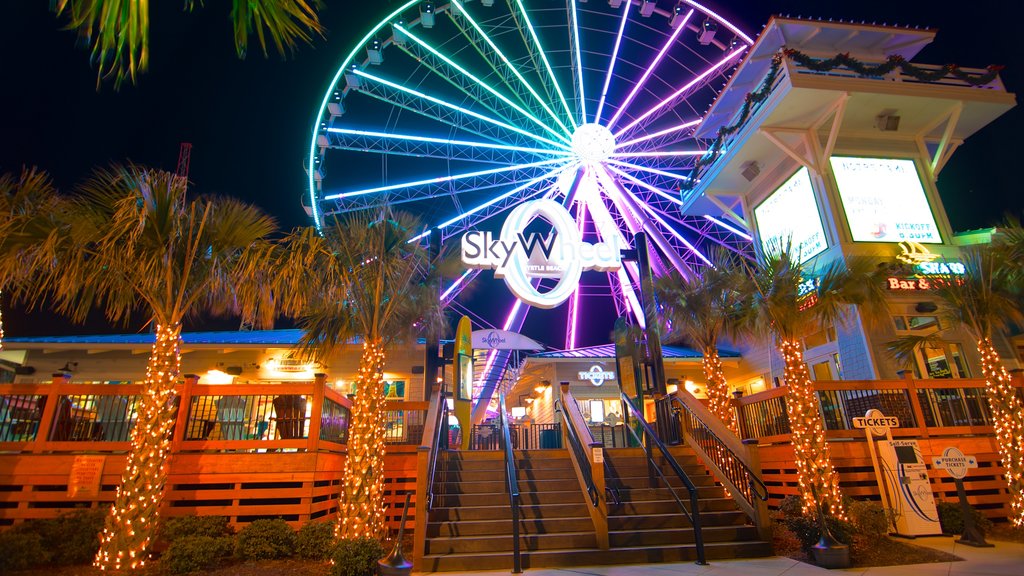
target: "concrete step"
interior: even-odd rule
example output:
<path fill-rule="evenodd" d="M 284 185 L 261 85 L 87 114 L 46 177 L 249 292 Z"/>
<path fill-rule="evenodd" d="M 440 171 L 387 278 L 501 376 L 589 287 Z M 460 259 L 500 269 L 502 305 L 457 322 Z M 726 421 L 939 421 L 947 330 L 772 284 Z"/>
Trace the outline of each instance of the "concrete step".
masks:
<path fill-rule="evenodd" d="M 491 493 L 508 493 L 507 485 L 504 479 L 496 481 L 446 482 L 435 484 L 435 494 L 440 495 Z M 518 478 L 518 486 L 520 493 L 529 492 L 546 492 L 557 491 L 561 492 L 579 490 L 579 481 L 575 477 L 571 478 L 535 480 L 537 479 Z"/>
<path fill-rule="evenodd" d="M 461 507 L 457 506 L 449 507 L 436 507 L 430 513 L 430 522 L 436 522 L 511 519 L 511 509 L 508 503 L 507 495 L 503 495 L 505 500 L 494 500 L 491 506 Z M 578 503 L 567 503 L 563 502 L 539 505 L 533 504 L 520 505 L 520 519 L 540 519 L 578 517 L 590 517 L 586 505 L 581 499 Z"/>
<path fill-rule="evenodd" d="M 668 511 L 664 514 L 648 514 L 632 516 L 610 516 L 608 520 L 610 531 L 648 530 L 652 529 L 690 527 L 690 520 L 680 512 L 672 513 Z M 739 510 L 723 510 L 721 511 L 705 511 L 700 514 L 701 522 L 703 527 L 718 526 L 739 526 L 749 524 L 749 519 L 746 514 Z"/>
<path fill-rule="evenodd" d="M 524 569 L 552 567 L 578 567 L 669 562 L 695 561 L 697 557 L 694 545 L 674 546 L 646 546 L 601 550 L 596 548 L 572 550 L 523 550 L 522 563 Z M 443 572 L 448 571 L 507 570 L 512 568 L 512 555 L 506 551 L 465 554 L 424 555 L 422 570 Z M 705 552 L 708 560 L 757 557 L 771 555 L 771 547 L 769 542 L 754 541 L 750 542 L 713 542 L 705 544 Z"/>
<path fill-rule="evenodd" d="M 435 505 L 441 507 L 465 507 L 488 506 L 500 503 L 508 507 L 509 503 L 508 493 L 499 493 L 447 494 L 435 494 L 434 499 Z M 573 490 L 541 492 L 526 492 L 520 491 L 520 503 L 524 505 L 568 503 L 584 503 L 584 497 L 577 485 Z"/>
<path fill-rule="evenodd" d="M 507 519 L 463 521 L 430 523 L 427 528 L 428 538 L 491 535 L 502 534 L 507 535 L 511 534 L 512 528 L 511 518 Z M 590 516 L 584 517 L 546 518 L 520 519 L 520 533 L 524 535 L 593 531 L 593 522 Z"/>
<path fill-rule="evenodd" d="M 443 555 L 503 551 L 510 554 L 513 549 L 513 540 L 510 534 L 494 535 L 468 536 L 450 538 L 442 537 L 432 538 L 427 541 L 426 555 L 439 554 Z M 521 550 L 561 550 L 587 548 L 593 548 L 597 546 L 596 537 L 592 529 L 588 532 L 570 532 L 549 534 L 545 533 L 520 535 L 520 544 Z"/>
<path fill-rule="evenodd" d="M 667 528 L 640 530 L 619 531 L 609 532 L 609 540 L 612 548 L 623 548 L 645 546 L 669 546 L 694 543 L 695 532 L 691 527 Z M 705 526 L 702 531 L 705 543 L 718 542 L 735 542 L 756 540 L 758 536 L 756 528 L 752 526 Z"/>
<path fill-rule="evenodd" d="M 669 498 L 660 500 L 625 501 L 620 504 L 609 503 L 609 516 L 628 516 L 672 513 L 679 510 L 676 501 Z M 699 502 L 700 512 L 727 511 L 737 511 L 737 506 L 733 498 L 717 497 L 715 498 L 702 498 Z M 683 499 L 684 507 L 689 510 L 690 504 L 688 499 Z"/>

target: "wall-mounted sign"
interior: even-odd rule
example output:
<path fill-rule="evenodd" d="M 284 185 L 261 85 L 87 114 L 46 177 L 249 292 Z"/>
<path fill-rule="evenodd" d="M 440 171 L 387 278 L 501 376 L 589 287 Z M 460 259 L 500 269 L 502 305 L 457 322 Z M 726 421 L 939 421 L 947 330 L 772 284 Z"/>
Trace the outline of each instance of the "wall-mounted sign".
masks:
<path fill-rule="evenodd" d="M 914 266 L 915 271 L 922 275 L 930 276 L 945 275 L 963 275 L 966 269 L 962 262 L 945 260 L 937 261 L 939 255 L 931 252 L 928 248 L 917 242 L 911 241 L 904 241 L 899 243 L 901 253 L 896 256 L 898 261 Z"/>
<path fill-rule="evenodd" d="M 758 232 L 764 251 L 777 253 L 780 249 L 790 247 L 804 261 L 825 250 L 827 245 L 823 228 L 808 169 L 803 167 L 778 188 L 754 210 Z"/>
<path fill-rule="evenodd" d="M 102 475 L 106 457 L 101 455 L 75 455 L 68 480 L 67 496 L 71 498 L 90 497 L 99 497 Z"/>
<path fill-rule="evenodd" d="M 518 333 L 504 330 L 477 330 L 472 332 L 472 345 L 473 349 L 514 350 L 543 350 L 543 345 L 528 337 Z"/>
<path fill-rule="evenodd" d="M 593 365 L 587 371 L 578 371 L 578 379 L 581 381 L 588 381 L 595 386 L 601 386 L 605 381 L 614 380 L 616 374 L 612 371 L 607 371 L 598 365 Z"/>
<path fill-rule="evenodd" d="M 830 160 L 840 197 L 854 241 L 878 242 L 895 242 L 911 241 L 917 243 L 941 244 L 942 240 L 914 162 L 908 159 L 843 157 L 833 156 Z"/>
<path fill-rule="evenodd" d="M 587 270 L 614 271 L 621 269 L 621 248 L 614 236 L 610 242 L 591 243 L 583 241 L 574 217 L 560 204 L 547 198 L 522 204 L 511 211 L 497 236 L 489 231 L 470 230 L 461 239 L 461 259 L 470 268 L 495 269 L 495 277 L 504 279 L 514 295 L 526 304 L 540 308 L 553 308 L 563 303 L 577 289 L 582 272 Z M 537 217 L 547 221 L 553 229 L 546 235 L 536 232 L 525 233 L 527 228 Z M 546 292 L 540 292 L 534 285 L 534 280 L 556 277 L 557 285 Z"/>
<path fill-rule="evenodd" d="M 926 291 L 933 289 L 933 284 L 928 278 L 903 278 L 889 277 L 886 281 L 886 286 L 889 290 L 896 291 Z"/>

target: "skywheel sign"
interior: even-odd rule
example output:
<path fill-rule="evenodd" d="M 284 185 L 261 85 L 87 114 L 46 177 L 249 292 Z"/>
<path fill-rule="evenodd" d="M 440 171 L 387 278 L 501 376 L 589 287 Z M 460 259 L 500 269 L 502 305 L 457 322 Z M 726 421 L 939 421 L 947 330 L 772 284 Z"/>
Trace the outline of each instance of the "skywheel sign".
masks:
<path fill-rule="evenodd" d="M 566 301 L 578 287 L 582 273 L 587 270 L 616 271 L 621 268 L 621 247 L 614 236 L 611 242 L 592 243 L 584 241 L 573 217 L 561 204 L 549 199 L 541 199 L 521 204 L 510 212 L 498 235 L 488 231 L 471 230 L 463 234 L 461 242 L 461 260 L 469 268 L 495 269 L 495 277 L 504 279 L 510 290 L 515 296 L 528 305 L 546 309 L 554 308 Z M 551 225 L 550 233 L 526 232 L 527 227 L 537 218 L 541 218 Z M 557 279 L 556 285 L 545 292 L 539 290 L 539 280 Z"/>

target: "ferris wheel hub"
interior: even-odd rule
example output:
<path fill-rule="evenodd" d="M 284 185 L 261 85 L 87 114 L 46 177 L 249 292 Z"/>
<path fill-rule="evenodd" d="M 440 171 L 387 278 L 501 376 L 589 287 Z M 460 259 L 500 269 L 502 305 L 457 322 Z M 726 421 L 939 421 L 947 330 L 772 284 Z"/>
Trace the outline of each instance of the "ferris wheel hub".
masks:
<path fill-rule="evenodd" d="M 604 162 L 610 158 L 615 148 L 615 138 L 609 129 L 603 125 L 592 123 L 580 125 L 573 133 L 571 141 L 572 149 L 581 163 L 588 164 L 596 164 Z"/>

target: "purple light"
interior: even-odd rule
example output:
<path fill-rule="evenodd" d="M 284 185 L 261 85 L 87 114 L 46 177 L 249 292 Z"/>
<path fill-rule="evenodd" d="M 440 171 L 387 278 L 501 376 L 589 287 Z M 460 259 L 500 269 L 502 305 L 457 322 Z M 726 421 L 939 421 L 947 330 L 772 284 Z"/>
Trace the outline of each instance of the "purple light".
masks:
<path fill-rule="evenodd" d="M 497 174 L 504 172 L 515 171 L 559 163 L 564 163 L 564 159 L 554 159 L 526 164 L 471 172 L 447 176 L 402 183 L 325 196 L 324 200 L 333 200 L 369 194 L 432 184 L 437 184 L 462 179 Z"/>
<path fill-rule="evenodd" d="M 698 83 L 728 63 L 737 55 L 746 50 L 746 45 L 735 50 L 727 55 L 721 60 L 710 68 L 702 73 L 668 97 L 662 100 L 653 106 L 616 133 L 615 134 L 616 138 L 648 117 L 654 114 L 660 109 L 690 89 Z"/>
<path fill-rule="evenodd" d="M 631 91 L 608 123 L 607 128 L 612 129 L 620 117 L 632 102 L 636 95 L 680 34 L 686 27 L 687 22 L 692 15 L 694 11 L 690 10 L 678 27 L 673 32 Z"/>
<path fill-rule="evenodd" d="M 632 4 L 631 2 L 625 2 L 625 5 L 620 23 L 613 50 L 610 63 L 602 90 L 597 110 L 594 118 L 594 122 L 599 124 L 606 98 L 621 42 L 625 26 L 628 19 L 629 10 Z"/>
<path fill-rule="evenodd" d="M 570 350 L 575 349 L 577 338 L 577 331 L 581 289 L 578 284 L 570 300 L 570 327 L 566 344 L 566 348 Z M 583 237 L 585 224 L 586 204 L 582 202 L 578 205 L 576 214 L 577 226 L 581 240 Z"/>
<path fill-rule="evenodd" d="M 700 156 L 704 155 L 706 151 L 681 151 L 661 151 L 639 152 L 628 152 L 614 153 L 610 156 L 614 158 L 633 157 L 677 157 Z"/>
<path fill-rule="evenodd" d="M 753 238 L 748 234 L 734 227 L 723 221 L 713 217 L 709 215 L 704 215 L 704 219 L 705 218 L 714 223 L 730 231 L 747 240 L 753 240 Z"/>
<path fill-rule="evenodd" d="M 629 168 L 636 170 L 649 172 L 670 178 L 681 180 L 690 180 L 689 177 L 674 173 L 665 171 L 658 169 L 639 165 L 619 160 L 609 160 L 608 163 Z"/>
<path fill-rule="evenodd" d="M 638 179 L 627 173 L 609 165 L 607 168 L 622 177 L 627 179 L 636 184 L 643 187 L 660 196 L 678 205 L 683 205 L 683 203 L 678 197 L 671 195 L 660 189 Z"/>
<path fill-rule="evenodd" d="M 617 144 L 617 149 L 642 142 L 676 131 L 680 131 L 698 124 L 702 121 L 698 119 L 692 121 L 677 125 L 621 143 Z"/>
<path fill-rule="evenodd" d="M 579 94 L 579 98 L 581 113 L 581 124 L 587 124 L 587 119 L 585 97 L 583 78 L 583 66 L 581 54 L 580 40 L 576 0 L 571 0 L 571 13 L 573 29 L 575 59 L 577 64 L 577 71 Z"/>

